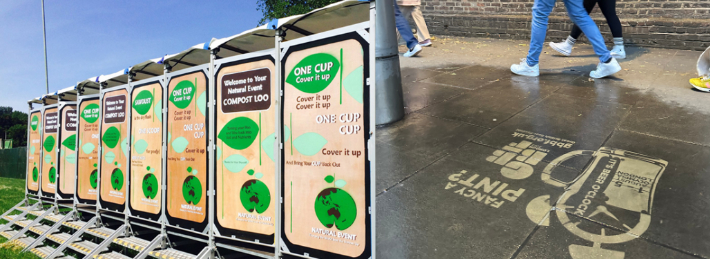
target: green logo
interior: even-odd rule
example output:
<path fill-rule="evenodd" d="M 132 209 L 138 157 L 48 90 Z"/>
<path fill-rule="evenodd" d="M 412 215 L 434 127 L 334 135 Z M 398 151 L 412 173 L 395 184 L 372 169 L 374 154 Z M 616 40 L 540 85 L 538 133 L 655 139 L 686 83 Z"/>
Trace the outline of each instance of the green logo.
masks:
<path fill-rule="evenodd" d="M 177 108 L 181 109 L 185 109 L 191 103 L 193 98 L 195 94 L 196 86 L 195 88 L 196 80 L 195 78 L 195 84 L 188 80 L 184 80 L 178 83 L 175 87 L 170 94 L 169 99 Z"/>
<path fill-rule="evenodd" d="M 36 131 L 39 124 L 39 117 L 38 119 L 37 115 L 34 115 L 31 120 L 31 127 L 33 131 Z"/>
<path fill-rule="evenodd" d="M 95 169 L 91 172 L 90 177 L 90 185 L 92 189 L 96 189 L 98 185 L 98 173 L 97 169 Z"/>
<path fill-rule="evenodd" d="M 75 151 L 76 145 L 76 134 L 73 134 L 65 139 L 62 143 L 62 145 L 69 149 L 73 151 Z"/>
<path fill-rule="evenodd" d="M 355 202 L 351 195 L 342 189 L 333 187 L 324 189 L 317 195 L 314 206 L 317 218 L 325 227 L 330 228 L 335 225 L 338 230 L 344 230 L 350 227 L 354 222 L 357 216 L 357 210 Z M 339 180 L 334 183 L 338 187 L 342 187 L 346 184 L 344 180 Z M 325 178 L 326 182 L 331 183 L 334 181 L 334 177 L 330 175 Z"/>
<path fill-rule="evenodd" d="M 51 152 L 54 148 L 55 143 L 56 141 L 53 135 L 49 135 L 45 140 L 43 144 L 43 146 L 46 152 Z"/>
<path fill-rule="evenodd" d="M 198 178 L 194 175 L 190 175 L 186 177 L 183 183 L 182 190 L 183 197 L 188 204 L 196 205 L 200 202 L 202 193 L 202 187 L 200 182 Z"/>
<path fill-rule="evenodd" d="M 147 90 L 142 90 L 144 91 L 139 92 L 135 98 L 133 104 L 133 108 L 137 113 L 141 115 L 145 115 L 149 111 L 152 106 L 153 100 L 153 96 L 151 92 Z"/>
<path fill-rule="evenodd" d="M 259 132 L 259 126 L 251 119 L 247 117 L 239 117 L 231 120 L 221 129 L 217 137 L 222 140 L 225 144 L 231 148 L 238 150 L 242 150 L 250 146 L 254 141 L 256 137 Z"/>
<path fill-rule="evenodd" d="M 90 123 L 93 123 L 97 121 L 99 117 L 99 114 L 100 108 L 98 104 L 93 103 L 88 105 L 82 110 L 81 118 L 82 117 L 86 122 Z"/>
<path fill-rule="evenodd" d="M 111 185 L 113 189 L 119 191 L 122 189 L 123 185 L 124 177 L 123 173 L 120 168 L 115 168 L 111 174 Z"/>
<path fill-rule="evenodd" d="M 142 183 L 142 187 L 143 193 L 146 198 L 154 199 L 156 196 L 158 192 L 158 181 L 155 175 L 151 173 L 149 173 L 144 176 Z"/>
<path fill-rule="evenodd" d="M 325 89 L 334 79 L 340 68 L 340 62 L 332 55 L 325 53 L 318 53 L 309 56 L 301 60 L 288 75 L 286 82 L 292 85 L 299 90 L 305 93 L 317 93 Z"/>
<path fill-rule="evenodd" d="M 253 179 L 244 183 L 240 191 L 240 199 L 242 204 L 247 211 L 252 212 L 256 211 L 259 215 L 260 214 L 267 210 L 270 204 L 271 196 L 268 188 L 263 182 L 258 180 Z"/>
<path fill-rule="evenodd" d="M 112 126 L 104 132 L 104 134 L 102 137 L 102 141 L 107 147 L 111 148 L 115 148 L 120 139 L 121 135 L 120 131 L 114 126 Z"/>
<path fill-rule="evenodd" d="M 38 170 L 39 169 L 35 166 L 32 171 L 32 178 L 33 182 L 37 182 L 39 173 Z"/>
<path fill-rule="evenodd" d="M 56 181 L 56 171 L 55 167 L 51 167 L 48 173 L 49 181 L 51 183 L 55 183 Z"/>

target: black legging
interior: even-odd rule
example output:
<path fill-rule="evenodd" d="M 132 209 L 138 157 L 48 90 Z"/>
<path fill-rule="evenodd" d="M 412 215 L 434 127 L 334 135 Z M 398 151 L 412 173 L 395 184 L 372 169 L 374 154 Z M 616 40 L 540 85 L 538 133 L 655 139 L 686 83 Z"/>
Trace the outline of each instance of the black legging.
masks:
<path fill-rule="evenodd" d="M 605 17 L 613 37 L 622 37 L 622 29 L 620 21 L 617 15 L 615 10 L 616 0 L 584 0 L 583 4 L 587 12 L 591 13 L 595 5 L 598 4 L 602 13 Z M 582 30 L 575 24 L 571 32 L 570 36 L 575 39 L 576 39 L 582 34 Z"/>

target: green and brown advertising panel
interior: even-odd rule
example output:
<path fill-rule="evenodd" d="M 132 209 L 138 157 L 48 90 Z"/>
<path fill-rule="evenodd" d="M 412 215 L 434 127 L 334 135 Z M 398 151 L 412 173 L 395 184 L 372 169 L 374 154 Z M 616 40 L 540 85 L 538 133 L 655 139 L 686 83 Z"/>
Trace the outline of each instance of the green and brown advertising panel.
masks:
<path fill-rule="evenodd" d="M 75 105 L 65 105 L 60 110 L 60 123 L 59 134 L 60 142 L 58 142 L 59 154 L 57 176 L 57 182 L 58 188 L 57 193 L 61 199 L 72 199 L 75 189 L 76 165 L 77 157 L 76 148 L 76 133 L 78 121 L 78 112 Z"/>
<path fill-rule="evenodd" d="M 259 240 L 259 243 L 274 244 L 276 193 L 275 178 L 276 167 L 274 153 L 274 145 L 276 138 L 275 110 L 277 106 L 275 96 L 278 89 L 273 74 L 275 64 L 271 55 L 227 63 L 220 67 L 216 76 L 216 141 L 217 151 L 215 156 L 216 194 L 216 226 L 221 236 L 238 238 L 252 241 Z"/>
<path fill-rule="evenodd" d="M 369 92 L 364 80 L 368 77 L 368 45 L 357 33 L 340 36 L 289 47 L 283 58 L 283 147 L 283 233 L 284 241 L 291 253 L 304 254 L 319 258 L 368 258 L 370 241 L 369 188 L 369 167 L 366 144 L 368 139 L 369 115 Z"/>
<path fill-rule="evenodd" d="M 99 175 L 98 168 L 99 154 L 98 156 L 100 133 L 99 129 L 100 119 L 99 121 L 101 111 L 100 106 L 100 101 L 98 97 L 87 99 L 82 99 L 79 103 L 79 119 L 77 129 L 78 146 L 76 148 L 77 159 L 76 174 L 76 191 L 75 195 L 80 203 L 88 204 L 92 204 L 96 202 Z"/>
<path fill-rule="evenodd" d="M 127 116 L 129 101 L 127 90 L 122 89 L 114 91 L 106 92 L 103 96 L 103 100 L 101 122 L 101 131 L 100 190 L 100 204 L 102 208 L 117 211 L 123 211 L 126 197 L 126 176 L 128 165 L 128 125 Z"/>
<path fill-rule="evenodd" d="M 56 191 L 57 171 L 58 167 L 57 162 L 57 153 L 59 142 L 58 137 L 59 125 L 59 114 L 57 108 L 46 108 L 44 111 L 43 127 L 42 156 L 41 160 L 42 164 L 41 182 L 42 196 L 54 198 Z"/>
<path fill-rule="evenodd" d="M 162 102 L 163 88 L 158 81 L 134 87 L 132 91 L 130 116 L 131 120 L 131 151 L 130 158 L 131 164 L 129 176 L 130 200 L 129 207 L 133 215 L 137 215 L 146 218 L 157 220 L 161 211 L 161 204 L 162 194 L 161 190 L 162 180 L 162 138 L 163 134 L 162 125 Z"/>
<path fill-rule="evenodd" d="M 39 193 L 40 172 L 42 144 L 41 134 L 42 130 L 42 115 L 41 111 L 32 111 L 29 116 L 28 135 L 28 152 L 27 161 L 26 188 L 28 193 L 35 194 Z"/>
<path fill-rule="evenodd" d="M 166 169 L 167 173 L 166 201 L 168 221 L 170 225 L 178 225 L 182 228 L 200 230 L 204 229 L 207 224 L 207 185 L 208 181 L 207 166 L 207 87 L 207 78 L 205 72 L 199 70 L 194 72 L 171 77 L 168 86 L 168 100 L 166 117 L 167 143 Z"/>

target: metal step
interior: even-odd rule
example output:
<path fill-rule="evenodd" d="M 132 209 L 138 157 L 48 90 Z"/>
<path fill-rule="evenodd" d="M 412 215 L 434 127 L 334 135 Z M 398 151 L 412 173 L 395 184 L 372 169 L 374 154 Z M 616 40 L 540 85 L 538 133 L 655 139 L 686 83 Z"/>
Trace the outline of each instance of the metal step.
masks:
<path fill-rule="evenodd" d="M 35 240 L 35 238 L 29 237 L 23 237 L 10 241 L 13 243 L 23 248 L 24 248 L 32 244 Z"/>
<path fill-rule="evenodd" d="M 22 206 L 15 208 L 20 211 L 26 211 L 31 207 L 27 206 Z"/>
<path fill-rule="evenodd" d="M 102 254 L 96 255 L 94 255 L 93 258 L 100 259 L 131 259 L 131 257 L 126 256 L 122 254 L 115 252 L 111 252 L 109 253 Z"/>
<path fill-rule="evenodd" d="M 49 246 L 41 246 L 43 247 L 34 248 L 29 251 L 42 258 L 44 258 L 48 256 L 54 252 L 55 250 L 55 249 Z"/>
<path fill-rule="evenodd" d="M 16 218 L 20 215 L 8 215 L 3 218 L 4 219 L 8 221 L 12 221 L 16 219 L 14 218 Z M 23 216 L 22 218 L 24 218 Z"/>
<path fill-rule="evenodd" d="M 9 231 L 5 231 L 1 233 L 0 234 L 0 235 L 8 239 L 12 237 L 18 233 L 19 233 L 19 231 L 11 230 L 7 230 Z"/>
<path fill-rule="evenodd" d="M 62 244 L 72 236 L 71 234 L 60 232 L 62 233 L 57 233 L 48 235 L 47 238 L 48 239 L 59 244 Z"/>
<path fill-rule="evenodd" d="M 78 221 L 64 222 L 63 225 L 67 226 L 74 229 L 78 229 L 77 230 L 83 227 L 83 226 L 87 224 L 87 222 L 79 220 Z"/>
<path fill-rule="evenodd" d="M 33 222 L 33 220 L 21 220 L 23 221 L 19 221 L 15 222 L 15 224 L 23 228 L 27 227 L 29 224 Z"/>
<path fill-rule="evenodd" d="M 100 245 L 89 241 L 84 241 L 76 242 L 69 245 L 69 249 L 70 248 L 85 255 L 86 255 L 90 253 Z M 109 249 L 105 248 L 101 250 L 102 252 L 107 250 Z"/>
<path fill-rule="evenodd" d="M 113 243 L 117 244 L 124 247 L 137 251 L 141 251 L 150 244 L 150 241 L 142 239 L 133 236 L 131 237 L 120 237 L 113 240 Z"/>
<path fill-rule="evenodd" d="M 36 225 L 29 228 L 30 231 L 40 235 L 44 234 L 46 232 L 51 229 L 51 226 L 49 226 L 41 224 L 36 224 Z"/>
<path fill-rule="evenodd" d="M 45 213 L 48 210 L 32 210 L 34 211 L 29 211 L 29 214 L 36 215 L 34 216 L 39 216 Z"/>
<path fill-rule="evenodd" d="M 61 220 L 64 216 L 65 215 L 60 214 L 56 214 L 52 213 L 44 218 L 50 221 L 55 222 L 55 223 Z"/>
<path fill-rule="evenodd" d="M 105 238 L 108 237 L 116 231 L 116 230 L 105 227 L 100 227 L 102 228 L 92 228 L 87 230 L 87 233 L 94 235 L 101 238 Z"/>
<path fill-rule="evenodd" d="M 170 248 L 159 250 L 157 249 L 154 251 L 149 252 L 149 255 L 152 256 L 159 258 L 166 259 L 191 259 L 196 257 L 195 255 L 177 250 Z"/>

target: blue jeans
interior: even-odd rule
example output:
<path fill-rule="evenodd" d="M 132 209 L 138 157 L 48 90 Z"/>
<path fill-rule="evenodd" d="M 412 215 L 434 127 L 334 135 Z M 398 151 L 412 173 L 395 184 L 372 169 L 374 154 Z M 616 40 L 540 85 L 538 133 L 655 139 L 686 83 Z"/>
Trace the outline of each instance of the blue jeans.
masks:
<path fill-rule="evenodd" d="M 411 49 L 417 45 L 418 43 L 417 39 L 413 35 L 411 28 L 408 22 L 401 12 L 395 0 L 394 3 L 395 19 L 395 23 L 397 28 L 402 38 L 406 41 L 408 49 Z"/>
<path fill-rule="evenodd" d="M 593 46 L 594 52 L 598 55 L 601 62 L 608 61 L 611 57 L 610 51 L 606 47 L 604 40 L 597 26 L 590 17 L 583 5 L 583 0 L 563 0 L 566 9 L 570 18 L 584 33 Z M 530 47 L 526 61 L 529 66 L 533 66 L 539 63 L 539 57 L 541 53 L 546 34 L 548 21 L 548 17 L 554 7 L 556 0 L 534 0 L 533 12 Z"/>

